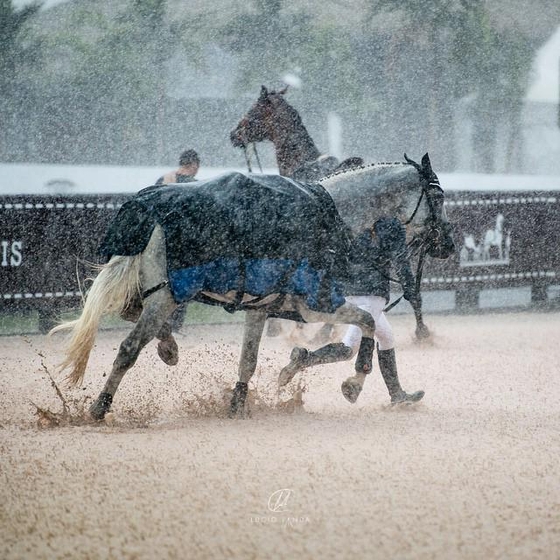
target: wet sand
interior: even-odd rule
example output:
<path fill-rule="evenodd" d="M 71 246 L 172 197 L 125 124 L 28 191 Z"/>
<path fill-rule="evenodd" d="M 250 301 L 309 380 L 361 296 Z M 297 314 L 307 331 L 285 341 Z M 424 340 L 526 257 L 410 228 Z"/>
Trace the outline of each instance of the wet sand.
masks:
<path fill-rule="evenodd" d="M 292 347 L 286 339 L 265 338 L 251 392 L 251 418 L 233 421 L 226 416 L 228 391 L 235 384 L 241 329 L 239 325 L 192 327 L 178 340 L 182 356 L 174 369 L 160 362 L 152 341 L 122 382 L 107 423 L 89 424 L 81 420 L 82 411 L 101 389 L 124 331 L 102 331 L 92 355 L 83 388 L 70 390 L 59 384 L 69 412 L 63 415 L 63 403 L 49 380 L 62 356 L 61 339 L 36 336 L 0 338 L 0 559 L 200 559 L 235 558 L 338 559 L 387 558 L 410 559 L 478 559 L 557 558 L 560 550 L 560 374 L 560 313 L 524 313 L 472 316 L 428 316 L 427 322 L 434 334 L 431 343 L 417 344 L 413 339 L 414 320 L 409 316 L 393 316 L 401 381 L 406 390 L 426 389 L 426 398 L 413 408 L 392 408 L 376 367 L 356 405 L 344 401 L 339 384 L 354 371 L 351 362 L 314 368 L 298 376 L 279 396 L 275 380 Z M 37 406 L 47 412 L 37 417 Z"/>

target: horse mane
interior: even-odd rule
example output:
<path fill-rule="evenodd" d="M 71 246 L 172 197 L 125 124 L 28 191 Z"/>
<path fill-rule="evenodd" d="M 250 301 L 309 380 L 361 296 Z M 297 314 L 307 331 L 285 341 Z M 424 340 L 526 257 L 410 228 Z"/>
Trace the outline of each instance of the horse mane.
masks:
<path fill-rule="evenodd" d="M 375 168 L 384 169 L 392 167 L 409 166 L 413 167 L 411 163 L 398 161 L 396 162 L 377 162 L 354 167 L 348 169 L 336 170 L 324 177 L 318 182 L 322 183 L 325 181 L 344 177 L 345 178 L 357 175 Z"/>
<path fill-rule="evenodd" d="M 291 126 L 291 132 L 298 135 L 299 141 L 303 144 L 302 148 L 306 150 L 316 151 L 317 157 L 321 154 L 318 149 L 306 128 L 298 111 L 291 105 L 287 102 L 282 92 L 272 91 L 268 93 L 269 97 L 273 96 L 280 101 L 277 108 L 284 111 L 288 121 Z"/>

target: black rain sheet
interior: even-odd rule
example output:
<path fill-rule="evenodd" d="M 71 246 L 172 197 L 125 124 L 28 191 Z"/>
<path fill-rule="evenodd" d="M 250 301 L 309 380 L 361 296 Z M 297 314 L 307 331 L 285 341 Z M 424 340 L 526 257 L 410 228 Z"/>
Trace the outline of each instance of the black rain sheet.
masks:
<path fill-rule="evenodd" d="M 160 224 L 165 232 L 168 272 L 175 288 L 180 285 L 178 271 L 187 271 L 188 278 L 197 277 L 197 284 L 173 290 L 177 300 L 189 299 L 195 290 L 209 290 L 208 282 L 199 279 L 204 270 L 212 270 L 211 277 L 216 278 L 216 268 L 227 262 L 227 270 L 236 270 L 245 277 L 248 269 L 269 271 L 278 269 L 274 264 L 282 264 L 278 279 L 284 286 L 282 290 L 268 281 L 252 281 L 253 285 L 266 285 L 263 295 L 277 291 L 291 293 L 303 290 L 300 283 L 286 281 L 291 271 L 301 274 L 302 266 L 308 271 L 319 273 L 320 293 L 331 294 L 333 290 L 332 282 L 346 277 L 350 237 L 328 193 L 319 184 L 302 184 L 277 175 L 248 175 L 235 172 L 214 179 L 177 186 L 149 187 L 121 207 L 100 247 L 100 253 L 107 258 L 113 255 L 136 255 L 145 249 L 156 223 Z M 330 302 L 317 301 L 310 307 L 325 310 L 341 304 L 329 296 Z M 232 272 L 225 271 L 224 288 L 234 283 L 241 292 L 246 286 L 231 279 Z M 254 266 L 256 262 L 267 266 Z"/>

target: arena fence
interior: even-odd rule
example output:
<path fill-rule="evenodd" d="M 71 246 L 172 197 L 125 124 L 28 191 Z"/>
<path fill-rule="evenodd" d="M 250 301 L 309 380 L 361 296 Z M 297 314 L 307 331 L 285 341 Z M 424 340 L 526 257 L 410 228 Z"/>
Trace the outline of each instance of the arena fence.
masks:
<path fill-rule="evenodd" d="M 449 219 L 454 226 L 454 237 L 457 249 L 456 254 L 444 261 L 429 259 L 423 281 L 423 290 L 455 290 L 455 304 L 460 310 L 478 308 L 481 290 L 529 287 L 531 291 L 531 302 L 541 305 L 551 300 L 550 288 L 558 284 L 560 271 L 560 191 L 542 191 L 458 191 L 446 193 L 446 207 Z"/>
<path fill-rule="evenodd" d="M 532 303 L 545 304 L 551 300 L 550 288 L 559 284 L 560 266 L 560 191 L 455 191 L 446 193 L 446 205 L 449 218 L 454 225 L 457 253 L 445 261 L 427 259 L 423 280 L 423 291 L 451 291 L 454 296 L 454 308 L 458 310 L 473 310 L 479 306 L 479 295 L 483 290 L 522 287 L 530 287 Z M 77 307 L 81 301 L 81 283 L 91 271 L 87 263 L 98 263 L 97 246 L 111 218 L 130 194 L 86 195 L 0 195 L 0 305 L 4 311 L 33 310 L 39 312 L 40 329 L 45 332 L 52 324 L 52 318 L 62 311 Z"/>

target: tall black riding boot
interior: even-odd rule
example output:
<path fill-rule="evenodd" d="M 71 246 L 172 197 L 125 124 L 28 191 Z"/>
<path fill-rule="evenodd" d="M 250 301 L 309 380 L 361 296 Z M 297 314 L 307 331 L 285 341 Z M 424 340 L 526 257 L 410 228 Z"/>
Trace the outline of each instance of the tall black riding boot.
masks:
<path fill-rule="evenodd" d="M 290 357 L 290 363 L 281 370 L 279 377 L 279 385 L 282 386 L 290 382 L 298 371 L 312 366 L 330 363 L 347 360 L 352 356 L 352 349 L 342 343 L 331 343 L 312 352 L 304 348 L 296 347 L 292 350 Z"/>
<path fill-rule="evenodd" d="M 398 378 L 395 353 L 395 349 L 385 350 L 378 350 L 378 361 L 381 373 L 390 395 L 392 404 L 408 403 L 409 404 L 416 402 L 422 399 L 424 395 L 424 391 L 419 391 L 409 394 L 404 391 L 401 386 Z"/>

